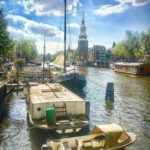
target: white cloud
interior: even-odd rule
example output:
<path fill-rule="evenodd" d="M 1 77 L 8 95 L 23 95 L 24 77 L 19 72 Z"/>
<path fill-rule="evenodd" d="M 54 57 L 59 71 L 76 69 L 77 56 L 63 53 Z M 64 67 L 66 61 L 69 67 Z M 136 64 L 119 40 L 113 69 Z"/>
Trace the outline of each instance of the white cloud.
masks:
<path fill-rule="evenodd" d="M 150 2 L 150 0 L 115 0 L 117 1 L 121 3 L 121 4 L 130 3 L 134 6 L 141 6 L 146 4 Z"/>
<path fill-rule="evenodd" d="M 9 25 L 7 29 L 12 37 L 16 40 L 22 38 L 29 39 L 35 41 L 38 51 L 40 54 L 43 50 L 43 41 L 44 33 L 46 30 L 46 46 L 47 52 L 52 53 L 52 54 L 56 52 L 56 51 L 63 50 L 64 46 L 62 41 L 64 34 L 63 32 L 59 30 L 56 26 L 52 26 L 47 24 L 36 22 L 32 20 L 29 20 L 21 16 L 13 15 L 10 14 L 5 17 L 9 20 L 10 19 L 15 23 L 21 23 L 25 26 L 24 27 L 19 29 L 20 28 L 14 27 Z M 72 23 L 70 24 L 73 28 L 77 28 L 79 25 L 76 23 Z M 71 43 L 72 48 L 76 49 L 77 48 L 77 44 Z M 53 41 L 54 40 L 56 41 Z"/>
<path fill-rule="evenodd" d="M 0 5 L 5 5 L 7 3 L 5 1 L 1 0 L 0 3 Z"/>
<path fill-rule="evenodd" d="M 17 29 L 11 26 L 8 26 L 7 29 L 10 34 L 12 38 L 16 40 L 20 38 L 24 38 L 28 39 L 35 40 L 35 35 L 30 32 L 30 33 L 20 29 Z M 37 36 L 36 36 L 37 39 L 41 37 Z"/>
<path fill-rule="evenodd" d="M 71 28 L 78 28 L 76 29 L 80 28 L 80 25 L 78 23 L 71 23 L 66 25 Z"/>
<path fill-rule="evenodd" d="M 63 13 L 64 7 L 64 1 L 62 0 L 32 0 L 28 1 L 18 2 L 18 4 L 24 6 L 25 10 L 25 12 L 29 14 L 30 13 L 34 12 L 38 15 L 48 15 L 61 16 L 65 13 Z M 69 13 L 75 14 L 76 10 L 77 12 L 77 7 L 82 7 L 82 5 L 79 0 L 69 0 L 71 1 L 67 2 L 67 9 Z"/>
<path fill-rule="evenodd" d="M 35 41 L 36 46 L 38 51 L 38 53 L 43 53 L 43 37 L 39 36 L 36 36 L 36 40 L 35 38 L 35 34 L 31 33 L 29 35 L 29 33 L 19 29 L 13 28 L 15 27 L 8 26 L 7 29 L 11 34 L 11 35 L 15 41 L 16 40 L 22 38 L 29 39 Z M 49 41 L 51 40 L 46 38 L 45 44 L 46 46 L 46 53 L 50 53 L 53 54 L 57 51 L 63 50 L 64 48 L 64 43 L 59 41 L 60 42 L 56 41 Z M 75 49 L 77 48 L 77 44 L 71 44 L 72 48 Z"/>
<path fill-rule="evenodd" d="M 28 21 L 27 19 L 21 16 L 9 14 L 6 16 L 6 19 L 10 19 L 14 22 L 16 22 L 14 23 L 20 22 L 24 23 Z"/>
<path fill-rule="evenodd" d="M 127 9 L 128 9 L 129 6 L 127 5 L 117 4 L 119 5 L 105 5 L 100 7 L 100 8 L 95 10 L 94 13 L 97 15 L 102 15 L 103 16 L 117 13 L 121 13 L 125 11 Z"/>
<path fill-rule="evenodd" d="M 129 8 L 131 7 L 129 6 L 141 6 L 146 4 L 150 2 L 150 0 L 115 0 L 119 2 L 119 4 L 115 5 L 104 5 L 99 8 L 94 10 L 94 12 L 97 16 L 98 15 L 104 16 L 112 14 L 121 13 L 128 9 Z"/>
<path fill-rule="evenodd" d="M 54 54 L 58 49 L 58 51 L 62 48 L 63 50 L 63 43 L 59 43 L 59 50 L 58 47 L 58 43 L 57 42 L 47 41 L 45 43 L 46 49 L 46 53 L 49 53 Z M 39 53 L 43 53 L 43 41 L 39 41 L 35 42 L 37 48 Z"/>
<path fill-rule="evenodd" d="M 133 0 L 132 4 L 135 6 L 140 6 L 144 5 L 148 3 L 150 3 L 150 0 Z"/>
<path fill-rule="evenodd" d="M 115 0 L 117 1 L 121 4 L 132 3 L 133 0 Z"/>
<path fill-rule="evenodd" d="M 51 26 L 53 25 L 46 24 L 39 22 L 38 22 L 31 20 L 25 18 L 21 16 L 9 14 L 9 15 L 6 16 L 6 18 L 11 20 L 15 23 L 21 23 L 25 26 L 22 29 L 22 31 L 26 32 L 28 34 L 32 34 L 30 33 L 34 34 L 34 36 L 36 39 L 35 35 L 38 36 L 36 35 L 40 36 L 43 36 L 46 30 L 46 32 L 47 36 L 52 37 L 58 38 L 59 37 L 61 38 L 63 34 L 63 32 L 59 30 L 56 26 Z"/>
<path fill-rule="evenodd" d="M 63 42 L 59 42 L 59 43 L 55 41 L 47 41 L 45 42 L 46 48 L 46 53 L 49 53 L 53 54 L 57 52 L 58 51 L 60 51 L 64 49 L 64 43 Z M 38 41 L 34 43 L 36 44 L 36 45 L 39 53 L 43 53 L 43 42 L 42 41 Z M 76 49 L 77 48 L 77 44 L 73 44 L 71 45 L 72 47 L 70 48 Z"/>

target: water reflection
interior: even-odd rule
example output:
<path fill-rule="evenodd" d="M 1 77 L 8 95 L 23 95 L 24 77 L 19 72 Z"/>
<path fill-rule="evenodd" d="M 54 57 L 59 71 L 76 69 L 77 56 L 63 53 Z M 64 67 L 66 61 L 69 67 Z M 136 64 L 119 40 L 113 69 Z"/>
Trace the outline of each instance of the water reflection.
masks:
<path fill-rule="evenodd" d="M 87 81 L 87 85 L 85 88 L 86 96 L 86 100 L 90 101 L 90 122 L 91 124 L 90 129 L 92 129 L 95 124 L 118 123 L 122 125 L 126 130 L 134 132 L 137 134 L 137 140 L 135 144 L 126 150 L 149 150 L 150 148 L 150 101 L 150 77 L 145 77 L 122 74 L 116 73 L 111 70 L 107 69 L 93 68 L 87 68 L 83 67 L 79 69 L 86 75 Z M 12 150 L 21 148 L 25 150 L 40 150 L 41 145 L 46 142 L 47 138 L 51 138 L 51 134 L 52 135 L 57 138 L 58 136 L 53 133 L 49 133 L 34 129 L 29 126 L 27 122 L 26 105 L 23 92 L 19 92 L 18 95 L 14 92 L 8 104 L 8 115 L 3 121 L 0 125 L 0 149 L 5 150 Z M 105 100 L 105 94 L 107 82 L 114 82 L 115 96 L 114 103 Z"/>
<path fill-rule="evenodd" d="M 108 100 L 105 100 L 105 109 L 110 111 L 113 110 L 114 110 L 114 103 Z"/>
<path fill-rule="evenodd" d="M 88 68 L 83 66 L 82 67 L 78 67 L 76 68 L 80 73 L 87 74 L 88 72 Z"/>
<path fill-rule="evenodd" d="M 88 68 L 88 72 L 86 76 L 88 80 L 86 90 L 87 96 L 86 94 L 86 99 L 90 101 L 91 105 L 91 110 L 90 115 L 91 123 L 92 127 L 95 123 L 102 124 L 115 122 L 121 124 L 126 130 L 134 132 L 137 134 L 137 142 L 132 146 L 127 149 L 130 150 L 149 150 L 150 148 L 150 120 L 150 83 L 150 77 L 138 76 L 116 73 L 111 70 L 98 68 Z M 113 82 L 114 84 L 115 94 L 115 98 L 114 103 L 113 105 L 105 103 L 104 99 L 107 82 Z"/>

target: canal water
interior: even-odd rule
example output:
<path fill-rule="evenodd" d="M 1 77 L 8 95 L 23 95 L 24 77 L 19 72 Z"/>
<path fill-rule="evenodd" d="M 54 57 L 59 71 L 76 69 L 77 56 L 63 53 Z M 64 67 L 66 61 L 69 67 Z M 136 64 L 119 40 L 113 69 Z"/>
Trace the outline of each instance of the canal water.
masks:
<path fill-rule="evenodd" d="M 107 69 L 84 67 L 80 68 L 79 67 L 79 71 L 85 74 L 87 81 L 87 85 L 84 90 L 86 94 L 86 100 L 90 101 L 90 108 L 91 106 L 90 115 L 90 129 L 92 129 L 95 124 L 106 124 L 115 122 L 120 124 L 128 131 L 135 132 L 137 136 L 137 140 L 135 144 L 127 148 L 127 150 L 150 150 L 150 77 L 146 77 L 123 74 L 113 72 L 113 70 Z M 49 133 L 41 131 L 37 131 L 29 126 L 27 121 L 25 93 L 20 91 L 19 93 L 13 92 L 7 104 L 7 115 L 0 124 L 0 150 L 40 150 L 40 146 L 45 143 L 46 139 L 52 137 Z M 105 99 L 105 93 L 107 82 L 113 82 L 115 91 L 115 99 L 114 103 L 106 102 Z"/>

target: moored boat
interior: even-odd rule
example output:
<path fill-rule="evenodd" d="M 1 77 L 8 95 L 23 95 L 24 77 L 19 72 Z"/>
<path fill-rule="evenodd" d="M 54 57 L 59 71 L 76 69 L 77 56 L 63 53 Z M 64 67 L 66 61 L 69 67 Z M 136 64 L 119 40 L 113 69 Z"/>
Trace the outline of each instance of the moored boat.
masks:
<path fill-rule="evenodd" d="M 72 73 L 67 73 L 64 75 L 59 77 L 58 81 L 63 85 L 68 88 L 74 92 L 80 94 L 78 95 L 83 95 L 84 97 L 84 88 L 86 85 L 86 80 L 84 75 L 74 72 L 70 72 Z"/>
<path fill-rule="evenodd" d="M 134 133 L 126 132 L 120 125 L 116 124 L 110 124 L 108 125 L 96 125 L 91 133 L 92 134 L 90 134 L 83 136 L 67 138 L 59 139 L 61 140 L 57 140 L 51 141 L 53 140 L 48 140 L 47 143 L 42 146 L 41 150 L 79 150 L 83 149 L 98 150 L 119 150 L 123 149 L 128 146 L 134 143 L 136 139 L 136 135 Z"/>
<path fill-rule="evenodd" d="M 150 64 L 138 63 L 131 63 L 121 62 L 117 62 L 119 63 L 114 63 L 113 67 L 114 71 L 118 72 L 131 74 L 138 75 L 150 75 Z"/>
<path fill-rule="evenodd" d="M 85 128 L 89 125 L 88 117 L 89 113 L 89 103 L 85 101 L 84 100 L 61 85 L 57 83 L 49 84 L 40 84 L 33 86 L 30 87 L 28 93 L 27 104 L 28 116 L 30 124 L 35 128 L 42 129 L 50 130 L 54 130 L 58 132 L 58 133 L 77 132 Z"/>
<path fill-rule="evenodd" d="M 64 86 L 69 88 L 73 91 L 76 92 L 77 89 L 83 93 L 83 89 L 86 85 L 86 80 L 85 76 L 81 74 L 76 72 L 74 66 L 73 66 L 68 63 L 66 63 L 66 69 L 65 69 L 66 71 L 64 72 L 64 65 L 63 67 L 64 61 L 64 55 L 62 54 L 57 56 L 54 62 L 54 66 L 56 67 L 57 71 L 58 78 L 57 78 L 60 83 L 64 85 Z M 52 71 L 53 76 L 56 76 L 56 71 Z"/>

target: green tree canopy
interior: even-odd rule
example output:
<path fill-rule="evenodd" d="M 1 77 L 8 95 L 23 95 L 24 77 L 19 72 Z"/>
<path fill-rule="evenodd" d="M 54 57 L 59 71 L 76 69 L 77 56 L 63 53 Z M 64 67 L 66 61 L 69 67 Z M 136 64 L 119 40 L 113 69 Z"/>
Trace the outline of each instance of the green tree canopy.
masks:
<path fill-rule="evenodd" d="M 1 10 L 0 8 L 0 54 L 2 58 L 6 58 L 7 56 L 7 58 L 12 56 L 13 52 L 14 48 L 13 50 L 14 45 L 13 41 L 10 39 L 9 34 L 7 30 L 7 24 L 4 17 L 3 12 L 2 8 Z"/>
<path fill-rule="evenodd" d="M 33 41 L 25 39 L 21 39 L 17 41 L 16 46 L 16 52 L 18 56 L 24 59 L 26 60 L 24 61 L 35 60 L 33 59 L 37 58 L 37 51 L 35 43 Z"/>
<path fill-rule="evenodd" d="M 121 40 L 123 41 L 117 43 L 113 49 L 113 54 L 120 57 L 128 57 L 132 58 L 132 60 L 133 62 L 136 56 L 136 58 L 143 57 L 144 52 L 143 51 L 141 47 L 141 44 L 142 34 L 137 32 L 130 31 L 126 31 L 126 36 L 125 40 Z"/>
<path fill-rule="evenodd" d="M 143 49 L 146 53 L 150 53 L 150 28 L 147 33 L 144 33 L 143 31 L 142 35 L 141 44 Z"/>

